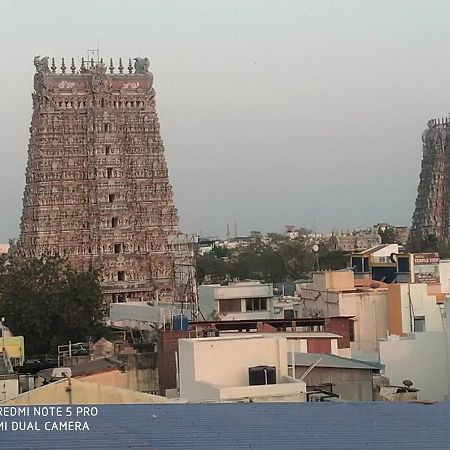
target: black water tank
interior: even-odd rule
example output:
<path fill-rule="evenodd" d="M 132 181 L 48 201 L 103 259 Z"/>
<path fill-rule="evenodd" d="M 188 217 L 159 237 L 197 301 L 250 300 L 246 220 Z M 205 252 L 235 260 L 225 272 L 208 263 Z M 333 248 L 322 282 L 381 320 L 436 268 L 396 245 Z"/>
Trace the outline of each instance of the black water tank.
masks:
<path fill-rule="evenodd" d="M 272 366 L 256 366 L 248 369 L 249 373 L 249 385 L 257 385 L 276 384 L 276 367 Z"/>

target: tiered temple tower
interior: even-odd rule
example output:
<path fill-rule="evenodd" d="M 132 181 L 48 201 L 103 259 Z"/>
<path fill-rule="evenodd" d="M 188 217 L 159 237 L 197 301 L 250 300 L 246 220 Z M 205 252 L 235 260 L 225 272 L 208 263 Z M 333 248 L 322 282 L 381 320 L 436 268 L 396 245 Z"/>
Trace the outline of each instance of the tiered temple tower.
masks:
<path fill-rule="evenodd" d="M 49 58 L 35 57 L 36 73 L 34 77 L 33 111 L 19 245 L 21 252 L 26 256 L 35 256 L 49 253 L 67 255 L 71 264 L 78 269 L 87 269 L 91 263 L 101 270 L 105 301 L 147 300 L 176 301 L 181 289 L 177 280 L 175 264 L 178 252 L 187 241 L 180 238 L 177 211 L 174 206 L 155 104 L 155 94 L 148 58 L 137 58 L 125 68 L 120 61 L 116 72 L 111 59 L 108 67 L 101 61 L 82 61 L 78 71 L 73 58 L 68 68 L 63 60 L 59 71 L 53 58 L 49 68 Z"/>
<path fill-rule="evenodd" d="M 412 225 L 409 237 L 409 246 L 411 250 L 420 251 L 423 244 L 431 239 L 438 243 L 449 245 L 450 239 L 450 118 L 428 121 L 428 127 L 424 132 L 422 137 L 423 145 L 423 157 L 418 191 Z"/>

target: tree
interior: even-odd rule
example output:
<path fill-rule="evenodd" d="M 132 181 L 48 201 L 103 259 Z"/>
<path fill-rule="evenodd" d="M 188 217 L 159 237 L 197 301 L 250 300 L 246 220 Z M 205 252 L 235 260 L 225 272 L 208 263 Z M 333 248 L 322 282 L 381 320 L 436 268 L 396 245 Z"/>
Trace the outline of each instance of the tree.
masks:
<path fill-rule="evenodd" d="M 101 291 L 98 273 L 93 269 L 79 273 L 69 266 L 65 259 L 58 256 L 47 256 L 39 258 L 23 258 L 15 256 L 9 258 L 1 268 L 0 275 L 0 315 L 5 318 L 5 324 L 13 334 L 24 336 L 26 351 L 28 355 L 56 354 L 57 346 L 70 342 L 84 341 L 90 337 L 99 338 L 106 330 L 102 324 Z"/>
<path fill-rule="evenodd" d="M 305 240 L 300 237 L 298 238 L 289 240 L 280 244 L 278 248 L 283 264 L 286 275 L 287 275 L 285 279 L 289 279 L 293 281 L 308 276 L 310 272 L 314 269 L 315 262 L 315 258 L 311 249 L 307 246 Z"/>
<path fill-rule="evenodd" d="M 196 257 L 196 275 L 197 281 L 200 285 L 202 283 L 206 276 L 208 276 L 214 284 L 215 283 L 220 282 L 226 279 L 228 271 L 226 262 L 220 258 L 211 253 L 210 253 Z"/>
<path fill-rule="evenodd" d="M 384 244 L 399 244 L 398 239 L 395 228 L 392 226 L 389 226 L 385 227 L 379 227 L 377 232 L 381 239 L 381 243 Z"/>
<path fill-rule="evenodd" d="M 318 253 L 319 265 L 321 270 L 334 270 L 345 269 L 350 261 L 350 258 L 348 253 L 344 251 L 336 250 L 338 251 L 329 251 L 325 245 L 321 245 Z"/>

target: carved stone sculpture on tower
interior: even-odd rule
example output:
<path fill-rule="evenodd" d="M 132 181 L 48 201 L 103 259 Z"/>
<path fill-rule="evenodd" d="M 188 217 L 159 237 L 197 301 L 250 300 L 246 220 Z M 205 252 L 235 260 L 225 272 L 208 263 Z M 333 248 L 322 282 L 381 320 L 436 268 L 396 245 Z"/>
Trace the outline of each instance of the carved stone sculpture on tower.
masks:
<path fill-rule="evenodd" d="M 428 251 L 438 244 L 450 245 L 450 146 L 449 142 L 450 136 L 450 121 L 448 118 L 439 120 L 429 120 L 427 128 L 422 135 L 423 147 L 423 156 L 418 191 L 409 238 L 408 246 L 411 251 Z"/>
<path fill-rule="evenodd" d="M 35 57 L 36 72 L 34 80 L 33 109 L 19 247 L 24 256 L 34 256 L 50 253 L 65 255 L 76 269 L 86 269 L 92 264 L 100 269 L 102 274 L 102 285 L 106 301 L 147 300 L 158 298 L 160 293 L 175 299 L 177 294 L 174 270 L 175 255 L 169 241 L 179 234 L 178 216 L 173 201 L 155 105 L 155 94 L 148 58 L 135 58 L 135 73 L 123 74 L 122 59 L 118 65 L 119 73 L 115 75 L 112 60 L 108 72 L 102 61 L 83 63 L 77 72 L 73 58 L 69 74 L 63 61 L 59 74 L 53 58 L 51 70 L 48 65 L 49 58 Z"/>

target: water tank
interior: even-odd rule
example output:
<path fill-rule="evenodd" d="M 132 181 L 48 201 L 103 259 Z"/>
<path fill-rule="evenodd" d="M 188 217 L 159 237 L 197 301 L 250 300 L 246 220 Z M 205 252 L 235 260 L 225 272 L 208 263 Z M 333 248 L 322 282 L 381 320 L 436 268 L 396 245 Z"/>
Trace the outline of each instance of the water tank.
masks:
<path fill-rule="evenodd" d="M 256 366 L 248 368 L 249 376 L 249 385 L 257 385 L 276 384 L 276 367 L 272 366 Z"/>
<path fill-rule="evenodd" d="M 189 322 L 187 316 L 180 314 L 173 316 L 172 325 L 172 327 L 173 331 L 187 331 Z"/>

